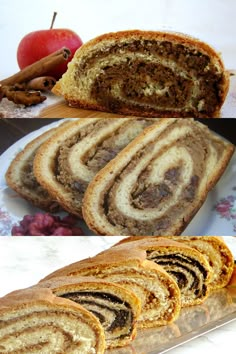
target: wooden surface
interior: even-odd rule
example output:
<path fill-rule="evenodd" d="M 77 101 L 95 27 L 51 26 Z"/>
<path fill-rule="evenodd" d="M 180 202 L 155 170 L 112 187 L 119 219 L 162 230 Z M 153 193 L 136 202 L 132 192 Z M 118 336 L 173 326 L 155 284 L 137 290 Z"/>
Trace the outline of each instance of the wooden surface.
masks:
<path fill-rule="evenodd" d="M 93 118 L 99 117 L 103 118 L 114 117 L 119 117 L 123 118 L 127 116 L 108 113 L 107 113 L 96 111 L 82 109 L 69 107 L 65 102 L 61 102 L 56 104 L 55 104 L 48 107 L 43 110 L 40 115 L 40 118 L 55 118 L 53 117 L 62 118 L 86 118 L 95 117 Z"/>

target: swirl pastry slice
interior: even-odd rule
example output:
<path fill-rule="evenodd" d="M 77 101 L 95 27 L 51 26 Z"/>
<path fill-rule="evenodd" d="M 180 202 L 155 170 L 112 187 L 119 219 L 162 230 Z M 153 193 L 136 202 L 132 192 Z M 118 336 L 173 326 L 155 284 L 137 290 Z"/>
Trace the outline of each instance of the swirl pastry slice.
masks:
<path fill-rule="evenodd" d="M 230 250 L 224 241 L 223 238 L 215 236 L 170 236 L 170 238 L 178 242 L 182 242 L 196 249 L 205 255 L 212 269 L 212 277 L 211 281 L 209 285 L 211 289 L 216 289 L 225 287 L 229 282 L 231 278 L 233 272 L 234 266 L 234 258 Z"/>
<path fill-rule="evenodd" d="M 53 200 L 46 190 L 38 183 L 34 175 L 33 170 L 33 164 L 34 158 L 40 146 L 55 133 L 56 129 L 51 129 L 47 131 L 27 144 L 23 150 L 17 154 L 11 163 L 7 171 L 5 176 L 8 186 L 18 193 L 22 197 L 30 202 L 37 207 L 44 210 L 52 212 L 57 210 L 59 207 L 55 200 Z"/>
<path fill-rule="evenodd" d="M 146 253 L 142 250 L 137 250 L 133 251 L 128 249 L 122 249 L 122 252 L 115 248 L 109 250 L 94 257 L 83 260 L 62 268 L 47 276 L 43 281 L 60 276 L 95 276 L 119 284 L 132 291 L 139 297 L 142 306 L 141 313 L 137 322 L 137 326 L 141 328 L 145 328 L 167 324 L 174 321 L 178 316 L 180 309 L 180 294 L 178 286 L 174 280 L 164 269 L 153 262 L 146 260 Z"/>
<path fill-rule="evenodd" d="M 100 354 L 104 353 L 105 341 L 103 329 L 96 317 L 91 313 L 81 306 L 69 300 L 60 298 L 53 295 L 51 289 L 26 289 L 13 292 L 0 299 L 0 351 L 2 354 L 25 353 L 51 353 L 49 354 L 64 353 L 71 354 L 73 353 L 82 354 L 86 353 L 91 354 Z"/>
<path fill-rule="evenodd" d="M 218 54 L 207 44 L 183 34 L 133 30 L 106 34 L 92 40 L 83 45 L 76 53 L 66 72 L 53 89 L 53 93 L 64 96 L 71 106 L 137 116 L 164 117 L 191 117 L 208 118 L 217 116 L 227 94 L 229 85 L 229 79 L 221 59 Z"/>
<path fill-rule="evenodd" d="M 83 215 L 88 227 L 97 234 L 106 235 L 121 235 L 132 236 L 139 235 L 148 236 L 179 235 L 183 231 L 205 200 L 209 191 L 216 183 L 223 173 L 234 151 L 234 146 L 212 132 L 204 125 L 192 119 L 186 119 L 166 118 L 149 127 L 135 139 L 114 159 L 109 163 L 98 173 L 90 184 L 85 194 L 83 209 Z"/>
<path fill-rule="evenodd" d="M 61 206 L 67 211 L 80 217 L 82 217 L 81 207 L 84 194 L 88 184 L 97 172 L 120 151 L 146 127 L 154 123 L 156 119 L 146 118 L 103 118 L 87 118 L 68 123 L 66 126 L 57 129 L 56 134 L 50 139 L 45 142 L 39 150 L 34 160 L 34 173 L 38 181 Z"/>
<path fill-rule="evenodd" d="M 165 237 L 145 237 L 132 241 L 133 237 L 130 237 L 121 241 L 112 248 L 118 248 L 120 253 L 128 248 L 132 248 L 134 250 L 145 250 L 147 260 L 152 261 L 161 266 L 174 278 L 178 285 L 181 292 L 181 303 L 182 307 L 192 305 L 201 304 L 207 297 L 209 293 L 209 287 L 212 277 L 212 270 L 205 256 L 195 249 L 179 242 L 176 242 Z"/>
<path fill-rule="evenodd" d="M 99 320 L 104 329 L 107 348 L 127 345 L 136 336 L 136 322 L 141 310 L 141 305 L 139 300 L 136 295 L 132 292 L 117 284 L 113 283 L 93 277 L 70 277 L 58 277 L 39 283 L 36 287 L 50 288 L 56 296 L 68 299 L 80 304 L 95 315 Z"/>

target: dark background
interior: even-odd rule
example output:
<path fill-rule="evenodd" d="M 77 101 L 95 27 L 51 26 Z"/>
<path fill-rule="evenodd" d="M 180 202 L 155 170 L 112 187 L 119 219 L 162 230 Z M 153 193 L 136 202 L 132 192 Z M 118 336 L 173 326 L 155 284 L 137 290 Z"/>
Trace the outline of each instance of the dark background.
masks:
<path fill-rule="evenodd" d="M 9 147 L 18 140 L 29 133 L 40 128 L 41 127 L 56 121 L 60 119 L 56 118 L 49 119 L 43 118 L 32 118 L 34 119 L 26 118 L 10 118 L 6 119 L 0 119 L 0 155 Z M 198 120 L 207 125 L 210 129 L 220 134 L 236 145 L 236 118 L 224 119 L 226 118 L 218 119 L 200 119 Z"/>

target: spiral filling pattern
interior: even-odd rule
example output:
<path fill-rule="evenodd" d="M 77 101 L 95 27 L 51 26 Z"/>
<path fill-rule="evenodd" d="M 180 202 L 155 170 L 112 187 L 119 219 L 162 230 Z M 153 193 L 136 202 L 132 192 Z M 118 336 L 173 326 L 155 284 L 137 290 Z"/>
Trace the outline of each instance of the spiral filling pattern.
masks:
<path fill-rule="evenodd" d="M 41 305 L 36 307 L 18 309 L 17 314 L 16 311 L 8 312 L 7 315 L 1 314 L 0 335 L 0 349 L 1 353 L 26 353 L 24 352 L 37 353 L 47 352 L 56 353 L 85 353 L 95 354 L 96 342 L 96 333 L 78 313 L 72 311 L 64 312 L 59 309 L 49 309 L 48 306 Z"/>
<path fill-rule="evenodd" d="M 87 211 L 96 210 L 96 216 L 95 225 L 105 227 L 106 233 L 125 235 L 166 235 L 174 234 L 178 230 L 172 228 L 173 220 L 183 224 L 193 216 L 196 211 L 196 206 L 200 207 L 212 183 L 211 178 L 223 158 L 226 147 L 224 143 L 214 136 L 210 136 L 207 130 L 189 120 L 178 120 L 171 125 L 171 118 L 164 128 L 156 125 L 158 134 L 143 134 L 143 141 L 136 139 L 137 143 L 128 150 L 124 152 L 123 157 L 119 156 L 119 160 L 115 159 L 97 176 L 89 188 L 85 202 L 84 212 L 85 219 L 90 225 L 90 220 L 87 216 Z M 91 205 L 89 201 L 93 201 L 94 205 Z"/>
<path fill-rule="evenodd" d="M 155 325 L 163 325 L 172 322 L 178 312 L 178 308 L 177 304 L 179 300 L 179 295 L 174 282 L 170 279 L 168 279 L 164 276 L 160 275 L 155 271 L 145 271 L 142 267 L 136 266 L 131 267 L 123 265 L 109 269 L 105 267 L 94 269 L 89 269 L 79 270 L 79 275 L 85 276 L 90 275 L 95 275 L 99 278 L 108 280 L 111 282 L 119 284 L 132 291 L 138 296 L 141 301 L 142 306 L 142 310 L 137 323 L 139 327 L 151 327 Z"/>
<path fill-rule="evenodd" d="M 133 317 L 132 310 L 129 304 L 123 300 L 116 296 L 108 293 L 79 291 L 81 292 L 66 293 L 59 296 L 69 299 L 78 303 L 84 306 L 88 310 L 94 314 L 99 320 L 103 327 L 105 331 L 106 339 L 107 343 L 117 338 L 121 339 L 130 335 L 130 333 L 133 328 Z"/>
<path fill-rule="evenodd" d="M 225 83 L 225 77 L 218 63 L 214 63 L 207 52 L 198 48 L 167 40 L 157 40 L 137 38 L 132 38 L 118 41 L 110 41 L 98 43 L 79 59 L 73 72 L 74 88 L 76 93 L 76 86 L 83 87 L 92 101 L 109 111 L 120 112 L 124 106 L 126 110 L 134 111 L 142 115 L 144 111 L 154 117 L 162 114 L 185 117 L 211 115 L 215 112 L 216 108 L 222 104 L 222 88 Z M 72 98 L 69 103 L 76 106 L 76 101 Z M 78 97 L 83 97 L 83 93 L 79 93 Z"/>

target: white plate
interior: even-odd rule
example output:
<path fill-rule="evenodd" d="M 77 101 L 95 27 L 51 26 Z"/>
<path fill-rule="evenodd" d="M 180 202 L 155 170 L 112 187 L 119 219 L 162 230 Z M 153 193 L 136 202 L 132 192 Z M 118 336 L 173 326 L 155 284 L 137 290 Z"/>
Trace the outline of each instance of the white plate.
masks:
<path fill-rule="evenodd" d="M 232 158 L 224 174 L 213 190 L 209 194 L 207 199 L 204 204 L 183 233 L 185 235 L 221 235 L 223 236 L 236 235 L 236 152 Z M 51 128 L 60 124 L 60 121 L 48 125 L 33 132 L 21 139 L 13 145 L 0 156 L 0 164 L 1 168 L 0 177 L 0 235 L 5 236 L 9 236 L 13 225 L 27 214 L 33 214 L 39 210 L 20 197 L 6 185 L 5 178 L 5 174 L 10 163 L 17 153 L 30 141 L 43 132 Z M 93 235 L 82 221 L 80 224 L 84 231 L 85 235 Z"/>

